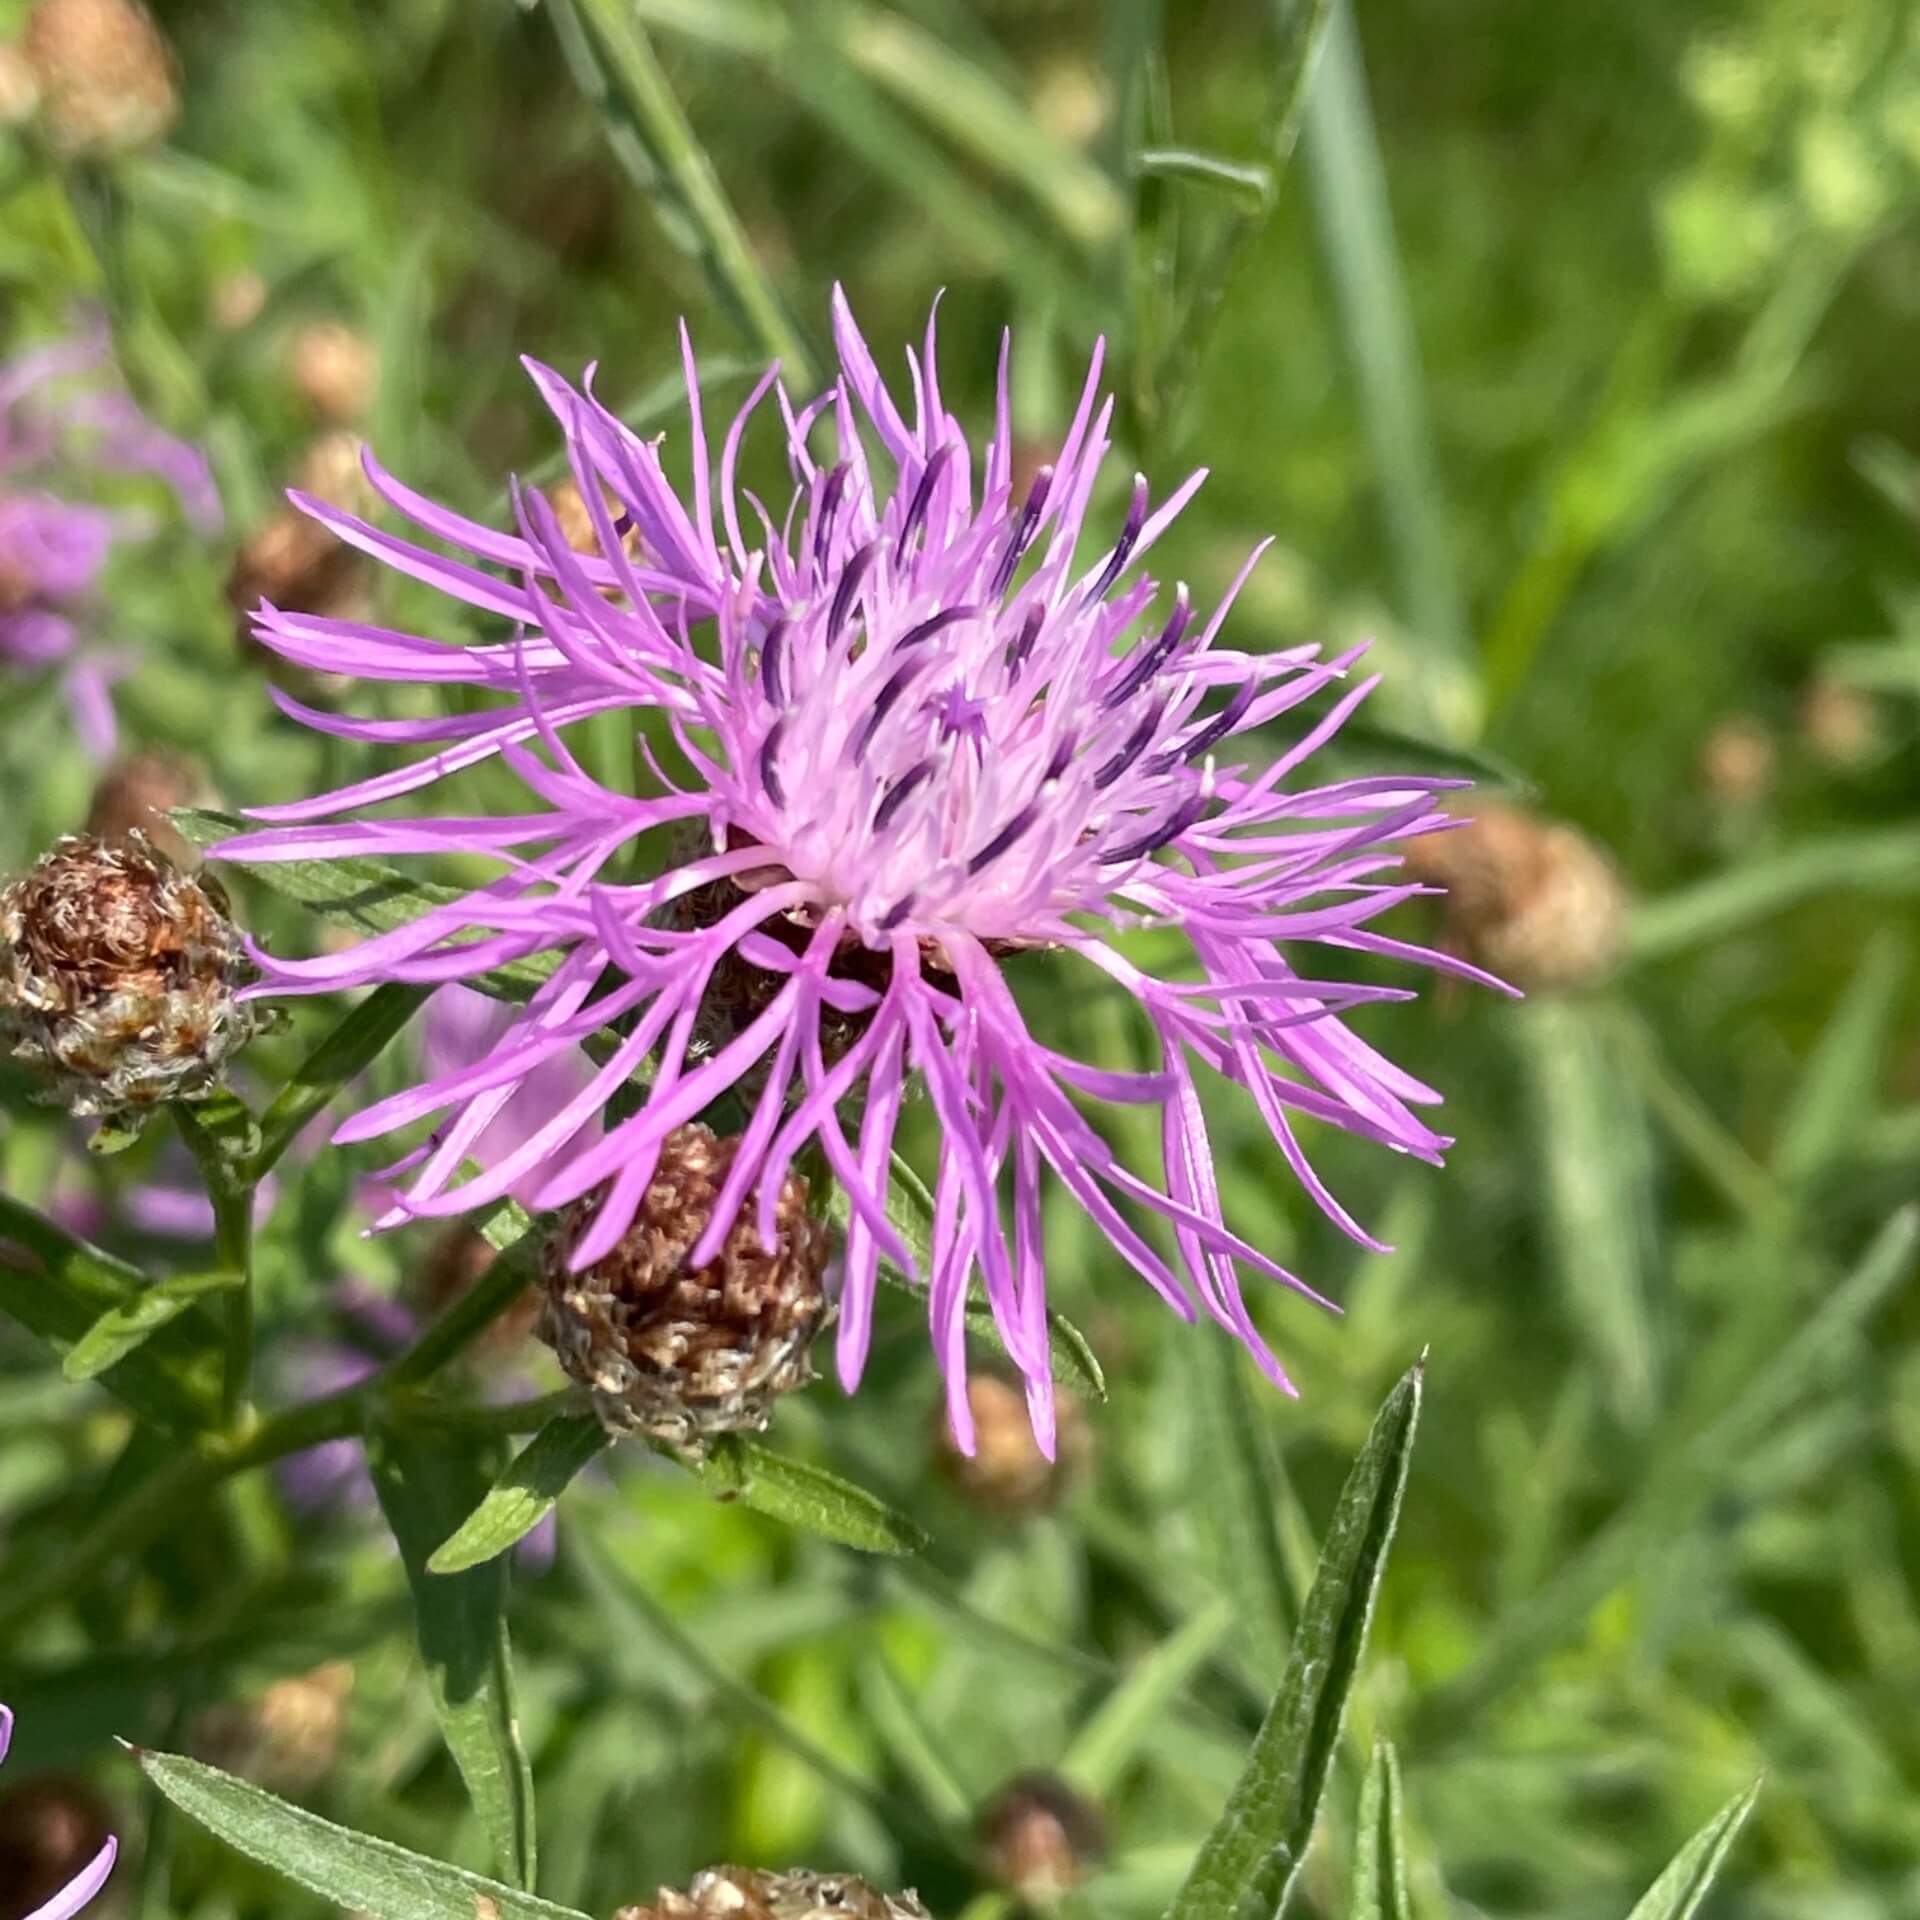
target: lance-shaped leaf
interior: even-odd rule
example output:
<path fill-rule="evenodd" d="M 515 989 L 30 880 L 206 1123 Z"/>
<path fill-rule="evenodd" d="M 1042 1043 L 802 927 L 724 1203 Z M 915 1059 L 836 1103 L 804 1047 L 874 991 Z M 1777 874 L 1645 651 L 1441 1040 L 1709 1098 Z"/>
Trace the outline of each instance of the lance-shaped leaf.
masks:
<path fill-rule="evenodd" d="M 1273 1920 L 1282 1912 L 1306 1853 L 1338 1741 L 1404 1494 L 1422 1394 L 1423 1363 L 1401 1379 L 1379 1414 L 1340 1496 L 1297 1628 L 1287 1669 L 1223 1815 L 1207 1838 L 1165 1920 Z"/>
<path fill-rule="evenodd" d="M 918 1553 L 927 1545 L 928 1536 L 918 1525 L 873 1494 L 821 1468 L 785 1457 L 735 1433 L 721 1437 L 697 1469 L 703 1482 L 723 1498 L 734 1500 L 807 1533 L 863 1551 L 894 1555 Z"/>
<path fill-rule="evenodd" d="M 1762 1782 L 1758 1782 L 1727 1804 L 1679 1853 L 1632 1911 L 1629 1920 L 1689 1920 L 1698 1912 L 1756 1802 Z"/>
<path fill-rule="evenodd" d="M 122 1305 L 106 1310 L 64 1357 L 63 1372 L 71 1382 L 88 1381 L 109 1370 L 206 1295 L 244 1285 L 244 1277 L 236 1271 L 224 1270 L 175 1276 L 153 1284 Z"/>
<path fill-rule="evenodd" d="M 1405 1845 L 1401 1778 L 1396 1753 L 1388 1741 L 1377 1742 L 1363 1784 L 1359 1803 L 1349 1920 L 1412 1920 Z"/>
<path fill-rule="evenodd" d="M 553 1417 L 518 1454 L 462 1524 L 428 1559 L 427 1571 L 442 1576 L 459 1573 L 486 1563 L 515 1545 L 553 1510 L 561 1493 L 586 1466 L 611 1444 L 611 1438 L 594 1415 L 568 1415 Z"/>
<path fill-rule="evenodd" d="M 237 1851 L 275 1871 L 340 1910 L 366 1915 L 371 1920 L 585 1920 L 575 1911 L 483 1877 L 335 1825 L 208 1765 L 172 1754 L 134 1750 L 140 1767 L 162 1796 Z"/>
<path fill-rule="evenodd" d="M 482 1499 L 488 1483 L 472 1455 L 409 1429 L 380 1428 L 369 1436 L 368 1457 L 376 1492 L 401 1552 L 414 1600 L 417 1633 L 435 1709 L 447 1744 L 504 1869 L 523 1888 L 534 1884 L 536 1854 L 531 1773 L 515 1719 L 510 1649 L 504 1612 L 507 1592 L 507 1563 L 497 1559 L 442 1578 L 427 1573 L 428 1558 Z"/>

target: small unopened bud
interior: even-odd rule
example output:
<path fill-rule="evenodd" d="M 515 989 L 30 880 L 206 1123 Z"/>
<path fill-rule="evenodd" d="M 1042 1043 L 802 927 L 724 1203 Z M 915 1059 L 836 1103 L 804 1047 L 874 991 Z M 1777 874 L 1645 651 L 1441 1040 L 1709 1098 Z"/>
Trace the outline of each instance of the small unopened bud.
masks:
<path fill-rule="evenodd" d="M 1033 1773 L 1017 1777 L 998 1792 L 981 1813 L 977 1830 L 988 1877 L 1031 1907 L 1053 1906 L 1076 1887 L 1104 1857 L 1108 1844 L 1105 1818 L 1091 1802 L 1064 1781 L 1051 1774 Z"/>
<path fill-rule="evenodd" d="M 269 291 L 265 278 L 254 268 L 247 265 L 224 274 L 213 283 L 211 295 L 211 311 L 215 324 L 224 332 L 237 332 L 251 324 L 264 309 Z"/>
<path fill-rule="evenodd" d="M 168 820 L 173 809 L 207 801 L 212 796 L 204 772 L 189 759 L 163 750 L 149 750 L 115 761 L 96 786 L 85 823 L 87 833 L 105 840 L 120 840 L 137 831 L 145 834 L 155 847 L 183 869 L 198 865 L 198 854 Z"/>
<path fill-rule="evenodd" d="M 712 1263 L 694 1271 L 685 1264 L 710 1219 L 739 1143 L 696 1123 L 670 1133 L 634 1223 L 612 1252 L 582 1273 L 568 1272 L 568 1256 L 591 1218 L 590 1202 L 576 1207 L 546 1250 L 546 1303 L 539 1329 L 570 1377 L 589 1390 L 600 1418 L 611 1431 L 641 1433 L 699 1453 L 716 1434 L 765 1428 L 777 1399 L 814 1378 L 808 1353 L 831 1311 L 824 1283 L 829 1241 L 826 1229 L 808 1210 L 808 1182 L 789 1173 L 778 1196 L 773 1249 L 762 1248 L 751 1196 Z"/>
<path fill-rule="evenodd" d="M 379 381 L 379 355 L 368 337 L 342 322 L 331 320 L 306 324 L 294 335 L 289 352 L 289 374 L 296 389 L 317 418 L 333 426 L 350 426 L 365 419 Z"/>
<path fill-rule="evenodd" d="M 1778 768 L 1778 754 L 1771 734 L 1758 719 L 1746 714 L 1734 714 L 1723 719 L 1712 728 L 1703 744 L 1700 757 L 1700 777 L 1714 800 L 1727 809 L 1746 812 L 1762 804 L 1772 792 Z"/>
<path fill-rule="evenodd" d="M 967 1394 L 974 1424 L 975 1452 L 966 1456 L 955 1445 L 943 1414 L 938 1421 L 936 1444 L 942 1466 L 972 1502 L 993 1515 L 1021 1518 L 1051 1509 L 1083 1470 L 1091 1447 L 1091 1434 L 1082 1408 L 1071 1395 L 1060 1395 L 1056 1404 L 1056 1458 L 1049 1462 L 1036 1443 L 1024 1395 L 1016 1386 L 990 1373 L 974 1372 L 967 1381 Z"/>
<path fill-rule="evenodd" d="M 164 136 L 178 117 L 179 99 L 174 56 L 146 8 L 135 0 L 39 0 L 26 24 L 20 47 L 38 85 L 41 119 L 51 143 L 68 154 L 99 157 L 148 144 Z"/>
<path fill-rule="evenodd" d="M 22 49 L 16 45 L 0 43 L 0 126 L 18 127 L 30 122 L 40 105 L 40 87 L 33 68 Z"/>
<path fill-rule="evenodd" d="M 328 1777 L 339 1755 L 355 1674 L 348 1661 L 332 1661 L 304 1673 L 273 1682 L 254 1700 L 221 1705 L 200 1716 L 191 1729 L 190 1746 L 196 1754 L 279 1794 L 304 1794 Z"/>
<path fill-rule="evenodd" d="M 229 1061 L 262 1022 L 235 994 L 254 974 L 219 885 L 212 877 L 184 875 L 137 830 L 118 842 L 80 835 L 62 839 L 35 867 L 0 890 L 0 1035 L 12 1041 L 14 1053 L 51 1076 L 58 1097 L 76 1114 L 115 1114 L 209 1093 L 219 1084 Z"/>
<path fill-rule="evenodd" d="M 497 1257 L 496 1251 L 480 1232 L 461 1221 L 447 1226 L 428 1248 L 409 1285 L 409 1296 L 424 1318 L 434 1319 L 465 1294 L 488 1272 Z M 531 1334 L 543 1308 L 543 1293 L 533 1279 L 509 1308 L 494 1318 L 476 1344 L 476 1358 L 499 1361 Z"/>
<path fill-rule="evenodd" d="M 86 1782 L 71 1777 L 49 1775 L 0 1791 L 0 1920 L 28 1920 L 66 1889 L 108 1841 L 113 1825 L 106 1805 Z"/>
<path fill-rule="evenodd" d="M 851 1876 L 801 1871 L 778 1873 L 722 1866 L 699 1873 L 685 1894 L 663 1888 L 652 1904 L 618 1909 L 613 1920 L 932 1920 L 913 1892 L 890 1896 Z"/>
<path fill-rule="evenodd" d="M 1459 827 L 1425 835 L 1407 844 L 1405 866 L 1409 877 L 1445 887 L 1447 934 L 1471 959 L 1522 989 L 1550 991 L 1598 984 L 1616 965 L 1624 941 L 1628 896 L 1608 856 L 1576 829 L 1495 801 L 1476 800 L 1472 817 Z"/>

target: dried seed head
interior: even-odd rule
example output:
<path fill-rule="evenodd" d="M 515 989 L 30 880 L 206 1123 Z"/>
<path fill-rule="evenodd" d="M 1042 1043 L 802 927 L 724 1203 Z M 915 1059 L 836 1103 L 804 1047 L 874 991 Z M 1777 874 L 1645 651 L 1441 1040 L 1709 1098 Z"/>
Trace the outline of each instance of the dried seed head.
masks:
<path fill-rule="evenodd" d="M 989 1372 L 977 1371 L 968 1377 L 967 1393 L 975 1430 L 976 1449 L 971 1456 L 959 1452 L 943 1413 L 937 1422 L 936 1445 L 942 1466 L 973 1503 L 995 1516 L 1022 1517 L 1049 1510 L 1084 1469 L 1091 1450 L 1091 1432 L 1080 1404 L 1070 1395 L 1061 1395 L 1056 1404 L 1057 1435 L 1056 1458 L 1049 1462 L 1036 1445 L 1025 1395 L 1014 1384 Z"/>
<path fill-rule="evenodd" d="M 1778 768 L 1778 755 L 1771 732 L 1752 714 L 1735 713 L 1719 721 L 1707 735 L 1700 753 L 1700 776 L 1711 797 L 1723 807 L 1736 811 L 1748 811 L 1762 804 L 1773 790 Z"/>
<path fill-rule="evenodd" d="M 348 426 L 365 419 L 377 387 L 380 369 L 378 351 L 364 334 L 342 322 L 333 320 L 310 323 L 300 328 L 289 344 L 289 373 L 294 387 L 318 418 L 335 426 Z"/>
<path fill-rule="evenodd" d="M 262 1023 L 235 995 L 253 972 L 217 881 L 183 874 L 137 830 L 118 842 L 73 835 L 60 841 L 35 867 L 0 890 L 0 1034 L 12 1041 L 14 1052 L 52 1076 L 59 1097 L 77 1114 L 112 1114 L 205 1094 L 217 1086 L 230 1059 Z"/>
<path fill-rule="evenodd" d="M 64 1891 L 106 1843 L 113 1829 L 108 1807 L 85 1781 L 68 1776 L 48 1775 L 0 1792 L 0 1917 L 32 1916 Z"/>
<path fill-rule="evenodd" d="M 927 1910 L 911 1892 L 891 1897 L 850 1876 L 799 1871 L 784 1874 L 722 1866 L 699 1874 L 685 1895 L 663 1888 L 653 1904 L 619 1909 L 613 1920 L 932 1920 Z"/>
<path fill-rule="evenodd" d="M 190 1744 L 196 1755 L 280 1794 L 306 1793 L 329 1775 L 338 1757 L 355 1678 L 352 1665 L 334 1660 L 305 1673 L 273 1682 L 253 1700 L 220 1705 L 199 1716 L 192 1728 Z"/>
<path fill-rule="evenodd" d="M 116 761 L 96 786 L 86 821 L 86 832 L 106 840 L 120 840 L 137 831 L 145 834 L 175 865 L 190 869 L 198 864 L 198 854 L 169 822 L 172 809 L 208 801 L 212 796 L 204 771 L 184 757 L 157 748 Z"/>
<path fill-rule="evenodd" d="M 739 1142 L 691 1124 L 671 1132 L 631 1229 L 607 1257 L 580 1274 L 568 1272 L 568 1255 L 591 1216 L 590 1202 L 574 1208 L 546 1254 L 547 1296 L 539 1330 L 571 1378 L 589 1389 L 600 1417 L 612 1432 L 638 1432 L 699 1452 L 715 1434 L 765 1427 L 777 1398 L 811 1381 L 810 1347 L 831 1314 L 824 1281 L 829 1242 L 826 1228 L 809 1214 L 807 1181 L 789 1173 L 777 1199 L 773 1248 L 761 1246 L 751 1197 L 711 1265 L 692 1271 L 685 1264 L 710 1219 Z"/>
<path fill-rule="evenodd" d="M 163 138 L 178 116 L 179 97 L 174 56 L 146 8 L 134 0 L 41 0 L 28 19 L 20 46 L 39 89 L 41 120 L 52 143 L 66 153 L 102 157 Z"/>
<path fill-rule="evenodd" d="M 1607 854 L 1573 827 L 1543 820 L 1519 808 L 1482 800 L 1461 827 L 1426 835 L 1408 844 L 1405 863 L 1408 876 L 1445 887 L 1448 936 L 1475 961 L 1525 990 L 1573 989 L 1597 983 L 1613 969 L 1623 944 L 1628 899 L 1623 883 Z"/>
<path fill-rule="evenodd" d="M 1052 1906 L 1070 1892 L 1104 1856 L 1107 1849 L 1107 1827 L 1100 1810 L 1056 1775 L 1035 1773 L 1018 1776 L 997 1793 L 980 1815 L 978 1831 L 986 1872 L 998 1884 L 1032 1907 Z"/>

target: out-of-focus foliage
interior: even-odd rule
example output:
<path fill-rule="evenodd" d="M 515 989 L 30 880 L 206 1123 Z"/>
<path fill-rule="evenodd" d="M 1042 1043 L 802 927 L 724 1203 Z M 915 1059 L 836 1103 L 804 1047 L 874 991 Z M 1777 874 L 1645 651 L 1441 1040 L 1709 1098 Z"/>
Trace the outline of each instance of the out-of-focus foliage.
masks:
<path fill-rule="evenodd" d="M 815 364 L 828 286 L 842 280 L 876 345 L 915 331 L 940 286 L 948 404 L 984 419 L 1002 325 L 1016 326 L 1015 417 L 1044 450 L 1098 331 L 1113 341 L 1128 455 L 1163 487 L 1196 461 L 1213 471 L 1165 561 L 1211 593 L 1263 533 L 1280 536 L 1235 615 L 1244 645 L 1375 637 L 1387 684 L 1353 758 L 1393 765 L 1408 739 L 1498 773 L 1609 851 L 1633 898 L 1615 975 L 1515 1007 L 1448 988 L 1368 1016 L 1395 1056 L 1449 1091 L 1446 1173 L 1316 1140 L 1332 1185 L 1398 1249 L 1358 1257 L 1292 1188 L 1251 1115 L 1219 1115 L 1230 1214 L 1344 1305 L 1338 1320 L 1276 1296 L 1256 1311 L 1304 1391 L 1283 1403 L 1205 1335 L 1172 1326 L 1071 1207 L 1050 1221 L 1054 1292 L 1105 1368 L 1078 1472 L 1056 1505 L 999 1516 L 971 1502 L 937 1440 L 935 1377 L 915 1304 L 894 1300 L 858 1401 L 825 1383 L 784 1406 L 768 1443 L 834 1512 L 920 1554 L 861 1555 L 790 1524 L 798 1507 L 621 1447 L 565 1487 L 551 1567 L 408 1573 L 349 1454 L 342 1490 L 314 1513 L 289 1462 L 253 1471 L 205 1439 L 217 1287 L 87 1386 L 56 1357 L 144 1270 L 205 1277 L 218 1265 L 187 1157 L 165 1126 L 103 1158 L 0 1065 L 0 1190 L 108 1248 L 108 1264 L 0 1228 L 0 1694 L 20 1715 L 8 1778 L 84 1765 L 114 1805 L 129 1909 L 196 1920 L 326 1913 L 145 1796 L 108 1736 L 195 1754 L 343 1825 L 491 1876 L 519 1777 L 463 1788 L 509 1749 L 533 1782 L 541 1895 L 598 1915 L 717 1860 L 842 1862 L 970 1920 L 999 1916 L 974 1822 L 1016 1775 L 1055 1770 L 1102 1803 L 1111 1851 L 1063 1910 L 1113 1920 L 1164 1913 L 1247 1760 L 1342 1480 L 1391 1384 L 1428 1350 L 1421 1451 L 1295 1913 L 1393 1913 L 1396 1847 L 1412 1913 L 1615 1920 L 1758 1774 L 1767 1783 L 1705 1913 L 1841 1920 L 1920 1912 L 1920 1388 L 1909 1201 L 1920 1162 L 1913 898 L 1920 892 L 1920 383 L 1920 18 L 1896 0 L 1725 0 L 1711 8 L 1373 0 L 1336 10 L 1297 126 L 1287 84 L 1318 13 L 1300 0 L 174 0 L 183 114 L 167 142 L 104 164 L 59 162 L 27 131 L 0 132 L 0 350 L 105 306 L 129 381 L 153 417 L 212 452 L 231 524 L 122 553 L 97 610 L 124 732 L 199 763 L 203 801 L 240 808 L 349 778 L 356 752 L 279 716 L 226 586 L 325 432 L 363 432 L 410 485 L 504 514 L 508 471 L 553 478 L 558 447 L 516 356 L 598 367 L 601 394 L 680 445 L 674 318 L 685 312 L 724 399 L 774 346 Z M 261 1396 L 269 1415 L 391 1356 L 366 1301 L 431 1312 L 432 1230 L 365 1239 L 372 1156 L 306 1139 L 277 1165 L 255 1249 Z M 83 821 L 93 777 L 51 686 L 0 682 L 0 870 Z M 471 1582 L 486 1633 L 511 1635 L 513 1710 L 423 1677 L 413 1594 L 443 1576 Z M 259 1111 L 344 1009 L 311 1003 L 248 1055 L 243 1087 Z M 445 604 L 373 572 L 329 584 L 381 619 L 451 629 Z M 443 1515 L 470 1510 L 512 1452 L 475 1412 Z M 356 379 L 300 359 L 304 329 L 342 322 L 371 350 Z M 307 943 L 314 919 L 249 882 L 241 915 L 262 938 Z M 1057 1030 L 1122 1062 L 1132 1037 L 1058 995 Z M 387 1509 L 419 1423 L 378 1442 Z M 504 1362 L 536 1400 L 560 1381 L 532 1347 Z"/>

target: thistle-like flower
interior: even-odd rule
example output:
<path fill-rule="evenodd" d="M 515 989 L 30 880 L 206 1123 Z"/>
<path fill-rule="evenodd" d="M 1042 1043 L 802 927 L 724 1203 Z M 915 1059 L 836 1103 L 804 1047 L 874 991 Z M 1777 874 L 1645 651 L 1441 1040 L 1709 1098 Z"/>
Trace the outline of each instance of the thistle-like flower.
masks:
<path fill-rule="evenodd" d="M 29 871 L 0 889 L 0 1038 L 51 1079 L 53 1091 L 76 1115 L 136 1113 L 168 1100 L 201 1096 L 219 1085 L 229 1061 L 259 1027 L 259 1009 L 241 1005 L 235 994 L 254 975 L 217 881 L 182 873 L 137 830 L 112 842 L 85 835 L 65 837 Z"/>
<path fill-rule="evenodd" d="M 1447 1144 L 1413 1109 L 1439 1097 L 1350 1032 L 1343 1012 L 1405 991 L 1315 979 L 1301 969 L 1315 947 L 1467 968 L 1372 928 L 1419 887 L 1396 874 L 1398 841 L 1444 824 L 1437 779 L 1400 775 L 1304 785 L 1298 777 L 1370 688 L 1363 680 L 1276 744 L 1273 729 L 1346 679 L 1359 654 L 1240 652 L 1221 643 L 1227 611 L 1253 560 L 1209 615 L 1179 586 L 1167 605 L 1137 568 L 1202 481 L 1197 473 L 1155 507 L 1141 478 L 1110 545 L 1083 550 L 1112 411 L 1099 397 L 1100 351 L 1053 462 L 1016 490 L 1004 347 L 995 429 L 977 458 L 941 396 L 931 323 L 905 417 L 837 294 L 838 379 L 824 397 L 797 409 L 769 371 L 712 456 L 684 331 L 693 487 L 683 504 L 652 445 L 544 366 L 529 369 L 562 428 L 596 551 L 576 552 L 546 497 L 516 488 L 517 532 L 505 535 L 450 513 L 367 461 L 373 489 L 459 560 L 312 500 L 300 503 L 344 540 L 503 625 L 501 638 L 473 647 L 262 606 L 262 643 L 310 670 L 465 689 L 459 710 L 433 720 L 348 719 L 275 695 L 297 719 L 357 741 L 432 749 L 424 757 L 321 797 L 254 810 L 266 829 L 225 843 L 239 861 L 459 852 L 497 857 L 499 878 L 343 954 L 265 962 L 274 993 L 461 979 L 543 952 L 555 970 L 485 1061 L 368 1107 L 338 1137 L 357 1141 L 448 1112 L 403 1198 L 407 1213 L 449 1214 L 485 1204 L 588 1134 L 531 1198 L 549 1208 L 593 1197 L 570 1264 L 589 1270 L 627 1233 L 673 1132 L 731 1094 L 747 1115 L 691 1266 L 713 1262 L 745 1206 L 766 1246 L 795 1156 L 816 1147 L 849 1200 L 837 1342 L 842 1382 L 857 1382 L 869 1345 L 878 1260 L 915 1265 L 886 1212 L 890 1152 L 910 1075 L 919 1077 L 943 1132 L 927 1299 L 956 1439 L 970 1447 L 963 1316 L 976 1275 L 1026 1386 L 1038 1438 L 1053 1445 L 1041 1220 L 1045 1168 L 1178 1313 L 1207 1313 L 1244 1338 L 1283 1387 L 1241 1294 L 1241 1269 L 1310 1290 L 1224 1223 L 1196 1067 L 1241 1087 L 1313 1199 L 1359 1241 L 1373 1243 L 1310 1168 L 1297 1125 L 1319 1121 L 1435 1163 Z M 1036 1034 L 1014 984 L 1053 965 L 1051 949 L 1144 1013 L 1159 1055 L 1152 1071 L 1101 1071 Z M 462 1162 L 540 1063 L 604 1028 L 612 1040 L 590 1084 L 471 1180 Z M 341 820 L 497 755 L 525 782 L 533 804 L 513 816 Z M 670 772 L 641 740 L 651 791 L 610 791 L 568 749 L 567 727 L 601 713 L 655 714 L 682 763 Z M 743 434 L 770 390 L 782 413 L 796 494 L 778 521 L 736 483 Z M 1149 1106 L 1161 1116 L 1165 1177 L 1158 1187 L 1126 1166 L 1079 1110 L 1076 1095 Z M 1185 936 L 1185 977 L 1150 971 L 1114 937 L 1145 925 Z M 1176 1270 L 1128 1210 L 1165 1221 L 1180 1251 Z M 636 1075 L 647 1081 L 639 1108 L 615 1119 L 607 1106 Z"/>
<path fill-rule="evenodd" d="M 23 1920 L 71 1920 L 88 1906 L 108 1881 L 117 1855 L 117 1841 L 110 1835 L 87 1864 L 61 1888 L 24 1915 Z M 10 1709 L 0 1703 L 0 1763 L 4 1762 L 10 1746 L 14 1717 Z"/>
<path fill-rule="evenodd" d="M 67 338 L 0 365 L 0 665 L 21 673 L 59 668 L 81 740 L 99 759 L 111 755 L 116 732 L 108 689 L 123 666 L 115 657 L 84 646 L 89 605 L 114 545 L 148 530 L 146 516 L 93 503 L 97 472 L 152 472 L 172 486 L 196 531 L 210 531 L 221 523 L 218 502 L 204 456 L 148 423 L 128 394 L 107 376 L 109 345 L 104 325 L 94 321 Z"/>

